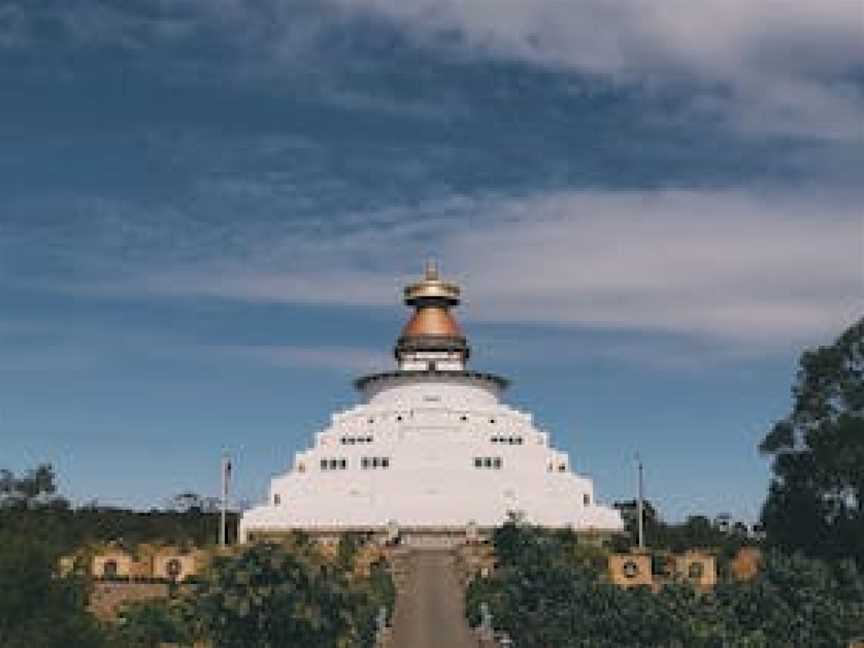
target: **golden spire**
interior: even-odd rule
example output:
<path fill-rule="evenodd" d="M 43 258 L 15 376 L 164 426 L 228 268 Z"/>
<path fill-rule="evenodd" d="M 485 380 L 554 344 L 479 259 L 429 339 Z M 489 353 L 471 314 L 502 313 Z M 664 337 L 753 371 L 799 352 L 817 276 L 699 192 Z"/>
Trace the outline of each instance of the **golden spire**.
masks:
<path fill-rule="evenodd" d="M 457 285 L 443 281 L 440 277 L 437 263 L 431 259 L 426 262 L 423 279 L 407 286 L 404 291 L 406 305 L 413 306 L 415 310 L 411 318 L 404 327 L 397 343 L 396 354 L 398 358 L 403 352 L 422 351 L 451 351 L 460 353 L 464 362 L 468 355 L 467 342 L 459 325 L 450 311 L 451 307 L 458 305 L 460 300 L 460 290 Z"/>
<path fill-rule="evenodd" d="M 429 259 L 425 265 L 424 277 L 421 281 L 408 285 L 404 290 L 405 304 L 419 306 L 422 302 L 437 301 L 443 301 L 449 306 L 458 304 L 460 299 L 460 288 L 455 284 L 442 281 L 439 276 L 438 263 L 433 259 Z"/>

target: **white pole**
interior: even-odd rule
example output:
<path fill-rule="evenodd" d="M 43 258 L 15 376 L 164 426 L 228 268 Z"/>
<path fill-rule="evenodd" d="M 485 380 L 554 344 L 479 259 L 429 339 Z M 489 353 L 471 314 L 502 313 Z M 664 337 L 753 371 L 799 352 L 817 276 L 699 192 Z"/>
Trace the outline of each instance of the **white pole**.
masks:
<path fill-rule="evenodd" d="M 638 547 L 640 551 L 643 551 L 645 547 L 644 542 L 644 514 L 643 491 L 643 465 L 640 457 L 637 452 L 638 480 L 637 518 L 638 524 Z"/>
<path fill-rule="evenodd" d="M 223 549 L 226 545 L 226 538 L 227 532 L 226 528 L 227 520 L 228 486 L 229 477 L 228 475 L 230 459 L 226 452 L 222 457 L 221 466 L 221 484 L 222 488 L 221 497 L 220 525 L 219 534 L 219 544 Z"/>

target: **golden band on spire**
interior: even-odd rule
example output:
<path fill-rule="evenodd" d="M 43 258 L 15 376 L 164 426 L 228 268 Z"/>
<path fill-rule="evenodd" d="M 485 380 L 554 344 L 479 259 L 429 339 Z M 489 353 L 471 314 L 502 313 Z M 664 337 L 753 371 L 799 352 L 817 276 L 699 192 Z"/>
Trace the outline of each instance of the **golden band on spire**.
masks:
<path fill-rule="evenodd" d="M 431 258 L 426 264 L 424 277 L 421 281 L 408 285 L 404 290 L 405 303 L 409 305 L 415 305 L 425 300 L 442 300 L 451 305 L 459 304 L 460 297 L 460 288 L 455 284 L 442 281 L 439 277 L 438 264 Z"/>

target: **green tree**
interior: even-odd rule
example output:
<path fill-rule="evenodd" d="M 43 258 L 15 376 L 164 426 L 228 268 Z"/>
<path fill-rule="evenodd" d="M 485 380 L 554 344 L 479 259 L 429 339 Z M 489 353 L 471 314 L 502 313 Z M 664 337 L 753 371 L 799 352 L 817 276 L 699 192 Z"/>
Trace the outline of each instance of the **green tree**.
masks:
<path fill-rule="evenodd" d="M 187 642 L 189 638 L 188 623 L 183 614 L 183 609 L 171 601 L 159 599 L 155 600 L 138 602 L 126 605 L 120 612 L 118 622 L 112 633 L 112 644 L 126 648 L 157 648 L 163 643 L 172 643 L 179 644 Z"/>
<path fill-rule="evenodd" d="M 803 352 L 793 392 L 794 404 L 790 414 L 775 424 L 760 446 L 760 450 L 773 458 L 773 479 L 762 516 L 769 543 L 788 552 L 799 550 L 811 556 L 833 559 L 851 557 L 864 566 L 864 318 L 842 334 L 834 344 Z"/>
<path fill-rule="evenodd" d="M 864 580 L 852 561 L 834 563 L 768 552 L 761 573 L 748 583 L 725 582 L 710 592 L 699 592 L 684 582 L 673 582 L 654 593 L 645 588 L 621 589 L 604 581 L 599 571 L 577 560 L 566 537 L 560 533 L 509 523 L 494 536 L 496 553 L 500 546 L 505 556 L 491 578 L 476 578 L 469 587 L 466 599 L 469 621 L 477 625 L 481 602 L 490 606 L 497 628 L 505 630 L 519 647 L 528 648 L 743 648 L 845 648 L 851 638 L 864 634 Z"/>
<path fill-rule="evenodd" d="M 87 592 L 84 583 L 75 577 L 61 578 L 56 574 L 57 556 L 48 547 L 33 539 L 13 533 L 0 533 L 0 645 L 4 648 L 95 648 L 103 645 L 103 638 L 94 619 L 86 610 Z"/>
<path fill-rule="evenodd" d="M 18 477 L 8 470 L 0 470 L 0 508 L 9 509 L 29 509 L 50 506 L 67 507 L 68 503 L 63 499 L 57 496 L 56 476 L 53 467 L 49 464 L 42 464 Z"/>
<path fill-rule="evenodd" d="M 262 544 L 250 546 L 237 555 L 218 557 L 205 581 L 190 600 L 191 614 L 197 621 L 199 635 L 210 640 L 216 648 L 270 648 L 294 646 L 314 646 L 324 648 L 343 646 L 372 646 L 374 630 L 373 624 L 374 606 L 368 583 L 358 584 L 339 565 L 322 559 L 311 546 L 297 546 L 289 550 L 279 546 Z"/>

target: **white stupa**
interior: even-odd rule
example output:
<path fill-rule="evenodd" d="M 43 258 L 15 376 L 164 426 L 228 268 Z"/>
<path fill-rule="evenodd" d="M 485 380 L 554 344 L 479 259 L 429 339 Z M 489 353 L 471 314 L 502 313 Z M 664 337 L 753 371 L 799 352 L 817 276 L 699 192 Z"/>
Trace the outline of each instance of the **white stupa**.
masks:
<path fill-rule="evenodd" d="M 326 535 L 352 529 L 418 538 L 439 533 L 451 538 L 495 528 L 515 512 L 527 522 L 550 527 L 565 527 L 602 534 L 620 532 L 624 526 L 617 510 L 597 504 L 592 479 L 573 473 L 567 454 L 552 447 L 548 434 L 533 425 L 531 414 L 511 408 L 500 400 L 509 381 L 495 375 L 466 369 L 470 353 L 466 338 L 449 310 L 460 301 L 460 288 L 439 278 L 435 265 L 428 265 L 424 279 L 405 288 L 405 303 L 416 309 L 394 348 L 397 365 L 392 371 L 364 376 L 354 382 L 364 402 L 332 416 L 331 425 L 316 434 L 313 447 L 296 453 L 291 471 L 272 479 L 268 503 L 244 512 L 240 527 L 241 541 L 277 536 L 297 529 Z"/>

